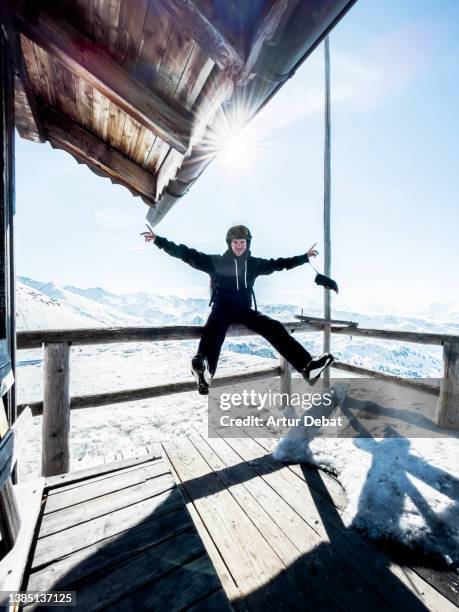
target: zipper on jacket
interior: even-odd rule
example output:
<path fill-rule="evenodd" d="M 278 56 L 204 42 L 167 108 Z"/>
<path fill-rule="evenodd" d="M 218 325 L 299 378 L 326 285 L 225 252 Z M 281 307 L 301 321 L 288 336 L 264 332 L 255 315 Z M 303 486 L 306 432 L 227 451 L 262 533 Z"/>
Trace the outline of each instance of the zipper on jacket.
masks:
<path fill-rule="evenodd" d="M 247 273 L 247 258 L 245 259 L 245 263 L 244 280 L 245 288 L 247 288 L 247 279 L 246 281 Z"/>
<path fill-rule="evenodd" d="M 237 287 L 238 292 L 239 290 L 238 273 L 237 259 L 234 259 L 235 267 L 236 281 Z"/>

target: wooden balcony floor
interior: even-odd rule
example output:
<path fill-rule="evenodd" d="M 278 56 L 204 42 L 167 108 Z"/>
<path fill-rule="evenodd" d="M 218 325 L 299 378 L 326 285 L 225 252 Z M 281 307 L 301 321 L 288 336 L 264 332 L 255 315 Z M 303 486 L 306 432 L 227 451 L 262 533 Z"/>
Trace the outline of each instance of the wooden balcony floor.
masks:
<path fill-rule="evenodd" d="M 46 482 L 43 507 L 23 589 L 30 591 L 70 590 L 76 592 L 77 610 L 168 610 L 192 609 L 196 606 L 230 609 L 227 599 L 166 462 L 158 454 L 141 457 L 70 473 L 61 477 L 52 477 Z"/>
<path fill-rule="evenodd" d="M 347 502 L 340 482 L 325 473 L 306 465 L 283 465 L 273 460 L 270 453 L 275 440 L 249 438 L 229 439 L 196 437 L 179 444 L 163 443 L 164 452 L 181 487 L 189 510 L 233 607 L 252 610 L 347 610 L 367 612 L 371 610 L 456 610 L 458 577 L 454 573 L 444 574 L 425 567 L 400 565 L 391 552 L 391 559 L 373 543 L 368 541 L 355 531 L 344 526 L 340 515 Z"/>
<path fill-rule="evenodd" d="M 341 485 L 332 477 L 306 465 L 283 466 L 271 458 L 272 440 L 204 438 L 197 436 L 178 443 L 166 442 L 150 456 L 134 458 L 47 479 L 43 507 L 24 585 L 27 590 L 76 590 L 78 610 L 188 610 L 199 611 L 229 609 L 228 597 L 234 609 L 268 612 L 282 610 L 390 610 L 395 609 L 440 611 L 457 610 L 451 576 L 409 563 L 403 566 L 353 530 L 345 527 L 340 515 L 347 502 Z"/>

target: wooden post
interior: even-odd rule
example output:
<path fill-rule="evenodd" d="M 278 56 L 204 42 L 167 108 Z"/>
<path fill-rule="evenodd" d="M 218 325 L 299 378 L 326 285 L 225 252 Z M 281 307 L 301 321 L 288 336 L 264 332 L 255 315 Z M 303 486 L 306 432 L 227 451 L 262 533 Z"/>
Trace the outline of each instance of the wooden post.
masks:
<path fill-rule="evenodd" d="M 330 108 L 330 62 L 329 37 L 327 36 L 324 42 L 325 78 L 325 132 L 324 155 L 324 211 L 323 215 L 324 223 L 324 274 L 331 277 L 331 246 L 330 223 L 331 189 L 331 131 Z M 331 325 L 324 325 L 323 334 L 323 353 L 329 353 L 331 349 Z M 331 319 L 331 298 L 330 289 L 324 288 L 324 319 Z M 323 377 L 325 384 L 330 384 L 330 369 L 324 371 Z"/>
<path fill-rule="evenodd" d="M 444 373 L 440 386 L 439 407 L 438 425 L 443 428 L 459 430 L 459 342 L 444 342 L 443 349 Z"/>
<path fill-rule="evenodd" d="M 70 455 L 69 448 L 70 410 L 70 343 L 50 343 L 44 345 L 44 389 L 42 435 L 42 476 L 46 477 L 69 472 Z"/>
<path fill-rule="evenodd" d="M 281 394 L 287 393 L 290 401 L 292 391 L 292 376 L 291 367 L 288 361 L 284 357 L 280 356 L 280 390 Z M 286 402 L 282 401 L 282 406 L 285 407 L 289 406 L 289 401 Z"/>

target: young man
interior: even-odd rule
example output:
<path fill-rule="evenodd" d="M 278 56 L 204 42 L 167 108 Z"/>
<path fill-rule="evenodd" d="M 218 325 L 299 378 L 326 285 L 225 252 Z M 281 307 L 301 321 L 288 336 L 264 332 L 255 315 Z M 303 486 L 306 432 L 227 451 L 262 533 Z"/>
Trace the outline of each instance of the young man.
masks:
<path fill-rule="evenodd" d="M 315 361 L 306 349 L 292 337 L 281 323 L 263 314 L 252 308 L 253 287 L 257 276 L 270 274 L 275 271 L 288 270 L 308 262 L 310 257 L 314 257 L 318 254 L 313 245 L 305 254 L 289 258 L 267 259 L 252 257 L 250 250 L 252 236 L 248 228 L 239 224 L 229 229 L 226 236 L 227 249 L 223 255 L 210 255 L 199 252 L 182 244 L 178 245 L 150 231 L 142 234 L 147 242 L 152 242 L 169 254 L 210 275 L 212 295 L 211 300 L 212 310 L 204 327 L 197 354 L 192 360 L 192 372 L 197 381 L 199 394 L 208 394 L 212 378 L 215 374 L 222 344 L 229 326 L 233 323 L 240 323 L 264 337 L 310 384 L 314 384 L 323 372 L 333 361 L 333 356 L 327 353 Z"/>

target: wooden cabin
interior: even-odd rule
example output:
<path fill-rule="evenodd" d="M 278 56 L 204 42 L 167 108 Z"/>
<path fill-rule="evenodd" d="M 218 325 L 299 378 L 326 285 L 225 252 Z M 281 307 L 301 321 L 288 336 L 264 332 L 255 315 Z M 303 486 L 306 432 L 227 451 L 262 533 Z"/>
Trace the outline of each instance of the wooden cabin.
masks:
<path fill-rule="evenodd" d="M 242 123 L 249 121 L 270 99 L 353 5 L 353 0 L 2 0 L 0 7 L 0 112 L 2 147 L 0 286 L 0 382 L 3 405 L 0 409 L 0 604 L 7 608 L 31 610 L 46 601 L 87 610 L 264 610 L 426 610 L 446 612 L 457 608 L 457 576 L 423 565 L 416 556 L 407 558 L 380 548 L 343 524 L 346 495 L 337 479 L 308 465 L 278 465 L 271 456 L 273 440 L 244 437 L 229 440 L 196 437 L 179 444 L 170 442 L 112 454 L 100 464 L 69 472 L 69 427 L 71 410 L 190 390 L 190 382 L 71 399 L 69 389 L 70 344 L 197 338 L 200 327 L 145 328 L 104 330 L 54 330 L 16 334 L 14 276 L 14 127 L 22 137 L 65 150 L 95 173 L 123 186 L 148 205 L 148 221 L 155 226 L 175 203 L 186 205 L 186 194 L 225 141 L 222 123 L 238 130 L 232 109 L 245 108 Z M 457 337 L 361 329 L 352 324 L 352 334 L 444 345 L 445 375 L 440 388 L 418 389 L 439 399 L 438 424 L 456 428 L 459 418 L 454 402 L 459 386 Z M 43 403 L 17 407 L 14 380 L 16 350 L 43 345 L 47 381 Z M 33 482 L 17 483 L 15 465 L 28 438 L 32 415 L 43 415 L 42 476 Z M 292 322 L 290 326 L 348 334 L 350 322 L 310 319 Z M 245 374 L 245 380 L 277 376 L 284 392 L 292 387 L 288 365 L 281 360 L 279 367 Z M 243 335 L 248 330 L 232 329 L 232 334 Z"/>

